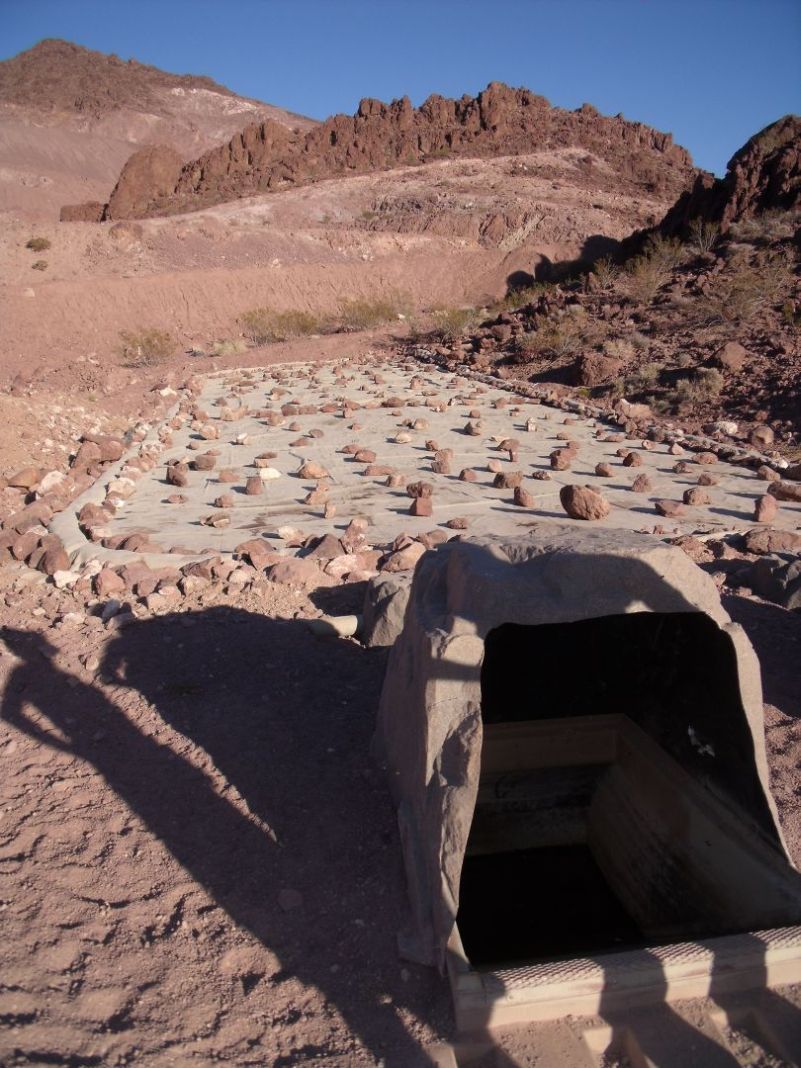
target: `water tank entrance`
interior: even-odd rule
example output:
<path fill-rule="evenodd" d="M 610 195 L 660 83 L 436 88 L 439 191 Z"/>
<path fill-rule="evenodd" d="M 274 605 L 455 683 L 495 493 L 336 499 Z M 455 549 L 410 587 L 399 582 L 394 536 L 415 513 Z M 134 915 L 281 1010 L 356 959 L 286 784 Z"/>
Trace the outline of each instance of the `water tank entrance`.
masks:
<path fill-rule="evenodd" d="M 475 967 L 565 958 L 734 933 L 784 921 L 787 905 L 774 884 L 785 863 L 771 839 L 771 820 L 754 767 L 753 744 L 740 701 L 734 653 L 726 634 L 701 613 L 673 614 L 639 613 L 560 624 L 500 626 L 487 635 L 481 678 L 483 738 L 479 792 L 461 878 L 458 928 L 468 961 Z"/>

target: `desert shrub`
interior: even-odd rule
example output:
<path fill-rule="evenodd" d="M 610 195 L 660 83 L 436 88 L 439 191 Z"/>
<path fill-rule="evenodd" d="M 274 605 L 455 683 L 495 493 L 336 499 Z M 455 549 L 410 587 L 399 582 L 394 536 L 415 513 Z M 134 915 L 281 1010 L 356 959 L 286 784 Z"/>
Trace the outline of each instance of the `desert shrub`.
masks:
<path fill-rule="evenodd" d="M 153 366 L 163 362 L 172 355 L 176 347 L 176 342 L 170 333 L 155 328 L 132 331 L 120 331 L 121 353 L 129 366 L 136 367 L 144 367 Z"/>
<path fill-rule="evenodd" d="M 637 330 L 634 330 L 629 336 L 630 342 L 636 351 L 642 352 L 646 351 L 650 348 L 651 342 L 648 336 Z"/>
<path fill-rule="evenodd" d="M 347 332 L 352 332 L 374 328 L 395 318 L 401 313 L 403 302 L 397 297 L 391 296 L 381 298 L 369 299 L 355 299 L 342 302 L 339 309 L 339 320 L 341 328 Z"/>
<path fill-rule="evenodd" d="M 653 261 L 661 265 L 667 270 L 671 270 L 683 262 L 686 258 L 686 249 L 677 238 L 666 238 L 658 234 L 649 238 L 643 254 Z"/>
<path fill-rule="evenodd" d="M 264 344 L 274 339 L 274 329 L 273 314 L 267 308 L 256 308 L 243 313 L 240 320 L 245 336 L 256 345 Z"/>
<path fill-rule="evenodd" d="M 603 342 L 603 353 L 607 356 L 626 362 L 634 356 L 635 349 L 631 341 L 625 338 L 613 338 Z"/>
<path fill-rule="evenodd" d="M 714 368 L 702 368 L 697 370 L 692 377 L 681 379 L 677 382 L 674 397 L 675 404 L 679 409 L 684 408 L 716 398 L 721 393 L 724 383 L 724 378 L 721 372 Z"/>
<path fill-rule="evenodd" d="M 477 324 L 478 315 L 475 308 L 449 308 L 436 310 L 433 314 L 434 325 L 433 334 L 443 342 L 452 342 L 457 341 L 465 334 L 470 332 Z"/>
<path fill-rule="evenodd" d="M 660 288 L 669 281 L 672 271 L 684 258 L 685 253 L 682 244 L 676 239 L 670 239 L 657 235 L 651 237 L 646 244 L 642 254 L 631 260 L 627 266 L 627 278 L 626 283 L 629 294 L 636 302 L 647 304 L 651 302 Z"/>
<path fill-rule="evenodd" d="M 620 275 L 620 267 L 608 256 L 595 261 L 592 266 L 591 270 L 601 288 L 607 288 L 613 284 L 617 280 Z"/>
<path fill-rule="evenodd" d="M 758 244 L 788 239 L 793 236 L 801 221 L 801 212 L 797 209 L 769 209 L 757 215 L 753 215 L 740 220 L 731 225 L 729 232 L 736 240 Z"/>
<path fill-rule="evenodd" d="M 639 367 L 632 375 L 627 377 L 626 382 L 627 389 L 634 393 L 644 393 L 654 389 L 658 384 L 661 368 L 659 364 L 652 362 Z"/>
<path fill-rule="evenodd" d="M 32 269 L 40 271 L 45 271 L 48 267 L 48 261 L 44 260 L 37 260 L 31 264 Z"/>
<path fill-rule="evenodd" d="M 275 313 L 275 329 L 280 340 L 319 333 L 323 328 L 324 324 L 320 317 L 308 312 L 296 310 Z"/>
<path fill-rule="evenodd" d="M 584 315 L 579 313 L 550 318 L 542 322 L 535 331 L 523 335 L 518 345 L 519 349 L 528 355 L 559 357 L 576 354 L 600 341 L 603 328 L 603 324 L 590 320 Z"/>
<path fill-rule="evenodd" d="M 33 237 L 28 240 L 25 247 L 30 250 L 37 252 L 45 251 L 51 247 L 51 243 L 49 239 L 41 237 Z"/>
<path fill-rule="evenodd" d="M 212 344 L 210 352 L 211 356 L 229 356 L 243 353 L 248 350 L 245 342 L 240 339 L 225 339 L 227 340 L 216 341 Z"/>
<path fill-rule="evenodd" d="M 753 261 L 741 256 L 731 260 L 723 271 L 715 276 L 710 286 L 700 299 L 698 312 L 701 319 L 708 323 L 734 324 L 748 321 L 762 309 L 779 304 L 783 299 L 794 278 L 792 266 L 789 258 L 784 252 L 773 252 L 758 256 Z"/>
<path fill-rule="evenodd" d="M 243 313 L 240 320 L 245 336 L 252 342 L 257 345 L 286 340 L 296 337 L 319 333 L 325 326 L 324 321 L 311 313 L 298 310 L 278 312 L 265 308 L 256 308 Z"/>
<path fill-rule="evenodd" d="M 648 304 L 652 301 L 659 289 L 669 280 L 670 272 L 663 265 L 644 256 L 638 256 L 627 265 L 626 288 L 632 299 L 639 303 Z"/>
<path fill-rule="evenodd" d="M 720 229 L 718 224 L 704 220 L 700 217 L 695 217 L 689 225 L 690 244 L 700 253 L 707 253 L 713 248 L 719 237 Z"/>
<path fill-rule="evenodd" d="M 548 288 L 548 283 L 536 282 L 530 285 L 510 289 L 505 297 L 491 306 L 495 312 L 514 311 L 534 303 Z"/>

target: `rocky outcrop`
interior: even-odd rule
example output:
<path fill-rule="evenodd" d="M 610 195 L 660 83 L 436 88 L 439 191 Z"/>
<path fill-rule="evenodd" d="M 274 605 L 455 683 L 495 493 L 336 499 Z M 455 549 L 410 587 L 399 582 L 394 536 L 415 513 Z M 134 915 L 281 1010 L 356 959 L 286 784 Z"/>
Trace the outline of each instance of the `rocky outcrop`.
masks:
<path fill-rule="evenodd" d="M 523 154 L 550 148 L 579 147 L 613 165 L 619 177 L 656 196 L 678 195 L 695 173 L 688 152 L 673 143 L 671 135 L 619 117 L 605 117 L 587 104 L 573 112 L 551 106 L 546 99 L 525 89 L 514 89 L 494 82 L 475 98 L 467 96 L 455 100 L 433 95 L 416 110 L 407 97 L 387 104 L 371 99 L 362 100 L 354 117 L 337 115 L 307 132 L 292 130 L 271 120 L 249 126 L 227 143 L 184 166 L 171 192 L 125 197 L 125 176 L 118 182 L 119 204 L 151 202 L 147 214 L 170 214 L 301 183 L 457 157 L 488 157 Z M 122 218 L 110 203 L 107 218 Z"/>
<path fill-rule="evenodd" d="M 133 154 L 126 163 L 105 209 L 104 218 L 124 219 L 147 214 L 150 205 L 169 193 L 174 186 L 182 167 L 182 159 L 172 148 L 162 145 L 144 147 Z"/>
<path fill-rule="evenodd" d="M 801 116 L 787 115 L 758 133 L 736 152 L 729 162 L 726 176 L 719 180 L 707 175 L 699 175 L 690 191 L 683 193 L 658 227 L 663 234 L 686 236 L 690 221 L 696 219 L 718 224 L 725 233 L 733 223 L 772 210 L 791 210 L 801 207 Z"/>

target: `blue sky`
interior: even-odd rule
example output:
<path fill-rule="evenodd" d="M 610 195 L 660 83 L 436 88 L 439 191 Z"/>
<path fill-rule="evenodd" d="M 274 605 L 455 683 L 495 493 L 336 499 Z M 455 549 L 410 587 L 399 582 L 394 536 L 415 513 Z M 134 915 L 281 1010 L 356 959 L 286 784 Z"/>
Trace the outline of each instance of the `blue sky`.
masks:
<path fill-rule="evenodd" d="M 533 89 L 561 107 L 575 108 L 587 100 L 606 114 L 622 114 L 669 132 L 691 152 L 697 164 L 721 174 L 731 154 L 755 132 L 787 112 L 801 113 L 801 0 L 418 0 L 0 0 L 0 58 L 8 58 L 45 37 L 63 37 L 97 50 L 135 58 L 177 73 L 207 74 L 236 91 L 320 119 L 336 112 L 352 113 L 363 95 L 389 99 L 407 94 L 417 105 L 433 91 L 451 96 L 476 93 L 494 79 Z"/>

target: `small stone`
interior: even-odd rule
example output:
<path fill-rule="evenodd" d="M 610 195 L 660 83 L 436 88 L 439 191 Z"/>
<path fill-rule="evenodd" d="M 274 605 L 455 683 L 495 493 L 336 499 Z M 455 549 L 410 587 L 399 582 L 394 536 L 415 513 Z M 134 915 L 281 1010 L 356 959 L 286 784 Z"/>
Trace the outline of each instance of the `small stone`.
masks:
<path fill-rule="evenodd" d="M 70 559 L 63 547 L 59 546 L 47 550 L 39 562 L 38 569 L 48 576 L 54 576 L 57 571 L 69 571 Z"/>
<path fill-rule="evenodd" d="M 189 481 L 189 470 L 187 465 L 182 463 L 176 463 L 168 466 L 166 473 L 166 481 L 170 484 L 181 488 L 187 486 Z"/>
<path fill-rule="evenodd" d="M 642 493 L 650 492 L 652 485 L 650 480 L 647 474 L 642 473 L 633 480 L 631 488 L 633 492 Z"/>
<path fill-rule="evenodd" d="M 240 473 L 234 469 L 228 468 L 224 468 L 219 471 L 217 477 L 219 482 L 226 483 L 237 483 L 240 479 Z"/>
<path fill-rule="evenodd" d="M 459 530 L 464 530 L 469 528 L 469 519 L 466 517 L 453 517 L 446 522 L 445 526 L 450 529 Z"/>
<path fill-rule="evenodd" d="M 244 493 L 249 496 L 254 495 L 261 495 L 264 491 L 264 483 L 262 479 L 258 474 L 254 476 L 250 476 L 246 479 Z"/>
<path fill-rule="evenodd" d="M 778 503 L 775 497 L 765 494 L 757 499 L 755 503 L 754 514 L 754 521 L 758 523 L 770 523 L 775 517 L 778 511 Z"/>
<path fill-rule="evenodd" d="M 678 501 L 665 499 L 659 499 L 654 502 L 654 507 L 658 514 L 669 518 L 682 517 L 685 513 L 684 503 Z"/>
<path fill-rule="evenodd" d="M 596 465 L 595 470 L 595 474 L 600 477 L 613 477 L 613 470 L 610 464 L 601 462 Z"/>
<path fill-rule="evenodd" d="M 183 494 L 171 494 L 165 498 L 165 503 L 175 505 L 185 504 L 188 500 L 187 496 Z"/>
<path fill-rule="evenodd" d="M 301 466 L 296 473 L 297 477 L 304 480 L 316 480 L 329 477 L 329 473 L 323 465 L 314 461 L 306 461 Z M 375 456 L 371 457 L 374 461 Z"/>
<path fill-rule="evenodd" d="M 707 505 L 711 503 L 710 495 L 701 487 L 695 486 L 684 491 L 683 498 L 683 503 L 692 506 L 700 506 Z"/>
<path fill-rule="evenodd" d="M 344 554 L 345 547 L 341 541 L 332 534 L 328 533 L 316 540 L 311 548 L 304 553 L 304 558 L 318 558 L 324 560 L 331 560 Z"/>
<path fill-rule="evenodd" d="M 222 509 L 230 509 L 234 507 L 235 503 L 233 495 L 228 493 L 216 497 L 213 502 L 214 507 Z"/>
<path fill-rule="evenodd" d="M 757 448 L 764 448 L 769 447 L 774 443 L 775 435 L 772 429 L 768 426 L 763 425 L 757 427 L 750 432 L 749 439 L 750 444 Z"/>
<path fill-rule="evenodd" d="M 324 505 L 327 501 L 329 492 L 327 484 L 321 483 L 308 493 L 302 502 L 306 505 L 316 507 Z"/>
<path fill-rule="evenodd" d="M 268 572 L 269 580 L 275 583 L 305 588 L 310 588 L 320 584 L 321 573 L 319 567 L 314 561 L 301 558 L 289 558 L 273 565 Z"/>
<path fill-rule="evenodd" d="M 380 571 L 395 572 L 413 569 L 426 550 L 420 542 L 412 541 L 407 545 L 385 557 L 381 564 Z"/>
<path fill-rule="evenodd" d="M 203 471 L 211 470 L 215 467 L 216 461 L 216 457 L 207 452 L 197 456 L 191 461 L 190 465 L 194 470 Z"/>
<path fill-rule="evenodd" d="M 430 498 L 433 494 L 434 487 L 430 482 L 422 481 L 416 481 L 418 482 L 408 483 L 406 487 L 407 494 L 413 498 Z"/>
<path fill-rule="evenodd" d="M 513 503 L 517 506 L 527 508 L 534 508 L 536 502 L 534 496 L 519 485 L 514 488 Z"/>
<path fill-rule="evenodd" d="M 103 568 L 94 578 L 94 585 L 95 593 L 100 597 L 106 598 L 124 592 L 126 588 L 126 584 L 120 575 L 115 571 L 109 568 Z"/>
<path fill-rule="evenodd" d="M 780 474 L 772 468 L 766 465 L 761 465 L 756 472 L 758 478 L 763 481 L 773 482 L 782 480 Z"/>
<path fill-rule="evenodd" d="M 781 481 L 771 482 L 767 492 L 777 500 L 797 503 L 801 503 L 801 482 Z"/>
<path fill-rule="evenodd" d="M 433 504 L 432 499 L 429 495 L 428 497 L 418 497 L 414 498 L 409 509 L 409 514 L 416 516 L 431 516 L 433 513 Z"/>
<path fill-rule="evenodd" d="M 576 457 L 576 452 L 573 448 L 556 448 L 549 456 L 550 465 L 553 470 L 564 471 L 569 470 L 572 462 Z"/>
<path fill-rule="evenodd" d="M 641 456 L 637 453 L 633 452 L 629 452 L 623 457 L 622 463 L 624 467 L 632 467 L 641 466 L 643 462 Z"/>
<path fill-rule="evenodd" d="M 38 468 L 28 467 L 19 470 L 6 478 L 6 484 L 10 487 L 30 490 L 37 486 L 43 476 L 44 472 Z"/>
<path fill-rule="evenodd" d="M 501 472 L 496 475 L 493 481 L 493 487 L 500 489 L 514 489 L 520 486 L 524 477 L 522 471 L 511 471 L 507 472 Z"/>
<path fill-rule="evenodd" d="M 459 480 L 464 482 L 473 483 L 477 481 L 478 477 L 477 473 L 474 470 L 465 468 L 459 473 Z"/>
<path fill-rule="evenodd" d="M 704 472 L 698 477 L 697 484 L 700 486 L 713 486 L 719 484 L 719 477 L 710 473 Z"/>

